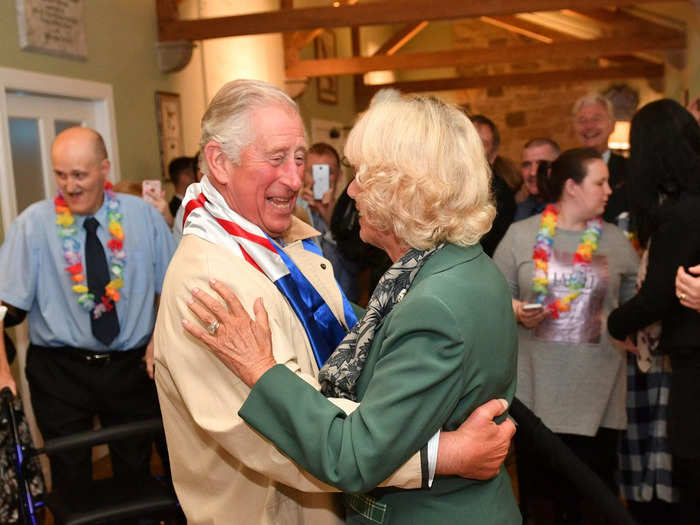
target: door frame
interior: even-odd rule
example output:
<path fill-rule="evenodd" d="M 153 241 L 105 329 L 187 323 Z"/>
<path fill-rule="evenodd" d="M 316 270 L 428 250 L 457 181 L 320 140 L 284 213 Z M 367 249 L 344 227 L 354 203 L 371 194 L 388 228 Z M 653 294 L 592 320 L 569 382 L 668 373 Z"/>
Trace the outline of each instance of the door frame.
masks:
<path fill-rule="evenodd" d="M 11 157 L 7 97 L 8 92 L 19 91 L 39 95 L 71 98 L 93 102 L 95 111 L 95 128 L 103 136 L 111 163 L 111 176 L 114 181 L 120 180 L 120 170 L 113 93 L 113 89 L 110 84 L 8 68 L 0 67 L 0 203 L 3 231 L 7 232 L 10 224 L 17 214 L 15 189 Z"/>

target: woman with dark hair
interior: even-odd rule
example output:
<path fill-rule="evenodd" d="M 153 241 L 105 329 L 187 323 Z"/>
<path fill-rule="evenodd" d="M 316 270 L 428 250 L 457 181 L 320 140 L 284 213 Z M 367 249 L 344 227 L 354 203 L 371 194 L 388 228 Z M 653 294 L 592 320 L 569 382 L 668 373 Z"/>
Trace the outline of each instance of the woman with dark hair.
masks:
<path fill-rule="evenodd" d="M 673 462 L 673 483 L 679 488 L 681 517 L 675 523 L 700 524 L 700 411 L 698 403 L 700 396 L 700 313 L 681 304 L 676 296 L 675 279 L 679 267 L 687 268 L 696 265 L 700 259 L 700 126 L 690 113 L 673 100 L 663 99 L 649 104 L 639 110 L 632 120 L 630 138 L 631 149 L 630 170 L 632 214 L 638 228 L 640 242 L 649 249 L 646 276 L 637 294 L 611 314 L 608 320 L 608 330 L 614 338 L 622 340 L 636 333 L 640 354 L 646 349 L 653 350 L 656 345 L 661 362 L 670 360 L 671 376 L 666 425 Z"/>
<path fill-rule="evenodd" d="M 607 168 L 599 153 L 590 147 L 565 151 L 550 165 L 542 166 L 538 173 L 538 192 L 548 204 L 543 212 L 511 226 L 495 252 L 494 259 L 510 284 L 515 315 L 519 326 L 518 381 L 516 396 L 527 406 L 615 491 L 616 450 L 619 431 L 626 427 L 624 353 L 613 347 L 604 330 L 604 322 L 608 313 L 633 294 L 638 257 L 622 230 L 600 219 L 610 194 Z M 580 523 L 582 518 L 581 500 L 573 487 L 555 473 L 543 468 L 534 451 L 535 447 L 524 435 L 516 434 L 516 445 L 521 506 L 525 514 L 536 508 L 531 504 L 535 498 L 548 500 L 554 507 L 556 523 Z M 553 521 L 543 516 L 535 521 Z"/>

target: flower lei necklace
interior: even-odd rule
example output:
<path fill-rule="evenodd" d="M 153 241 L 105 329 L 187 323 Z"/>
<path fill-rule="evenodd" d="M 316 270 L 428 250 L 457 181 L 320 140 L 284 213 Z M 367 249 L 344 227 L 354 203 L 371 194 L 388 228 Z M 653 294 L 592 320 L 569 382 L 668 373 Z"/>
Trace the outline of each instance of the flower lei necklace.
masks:
<path fill-rule="evenodd" d="M 107 210 L 108 227 L 111 237 L 107 244 L 110 251 L 108 264 L 112 279 L 106 286 L 104 293 L 99 302 L 95 302 L 95 297 L 86 286 L 81 254 L 81 244 L 78 238 L 78 231 L 75 225 L 75 220 L 61 193 L 54 200 L 55 205 L 57 232 L 61 240 L 64 258 L 68 265 L 65 269 L 70 275 L 73 283 L 72 289 L 78 296 L 77 301 L 80 306 L 91 313 L 94 319 L 100 318 L 104 312 L 111 311 L 120 299 L 119 289 L 123 287 L 122 279 L 126 255 L 124 249 L 124 234 L 121 223 L 123 216 L 119 209 L 119 203 L 113 191 L 111 182 L 105 181 L 105 195 Z"/>
<path fill-rule="evenodd" d="M 574 271 L 567 284 L 571 292 L 561 299 L 557 299 L 545 306 L 550 310 L 552 318 L 559 319 L 559 312 L 570 312 L 570 305 L 580 294 L 585 284 L 587 272 L 591 262 L 593 254 L 598 248 L 598 242 L 602 229 L 602 219 L 598 217 L 588 221 L 573 259 L 574 265 Z M 535 266 L 533 281 L 533 291 L 537 292 L 536 302 L 543 305 L 548 293 L 548 262 L 552 253 L 553 238 L 555 233 L 558 216 L 558 209 L 552 204 L 548 204 L 542 214 L 541 225 L 536 236 L 536 241 L 533 250 L 533 259 Z"/>

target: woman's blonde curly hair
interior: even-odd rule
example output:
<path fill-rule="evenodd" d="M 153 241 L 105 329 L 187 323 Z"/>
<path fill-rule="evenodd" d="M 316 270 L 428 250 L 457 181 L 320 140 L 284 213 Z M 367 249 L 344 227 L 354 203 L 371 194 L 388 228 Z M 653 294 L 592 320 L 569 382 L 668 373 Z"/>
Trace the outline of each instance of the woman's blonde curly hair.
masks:
<path fill-rule="evenodd" d="M 491 197 L 491 173 L 480 138 L 471 122 L 461 110 L 434 97 L 424 96 L 401 96 L 397 91 L 383 90 L 375 96 L 369 108 L 359 119 L 350 133 L 344 153 L 357 170 L 358 197 L 366 220 L 378 231 L 393 233 L 399 240 L 416 249 L 429 249 L 444 241 L 464 246 L 476 244 L 491 227 L 496 212 Z"/>

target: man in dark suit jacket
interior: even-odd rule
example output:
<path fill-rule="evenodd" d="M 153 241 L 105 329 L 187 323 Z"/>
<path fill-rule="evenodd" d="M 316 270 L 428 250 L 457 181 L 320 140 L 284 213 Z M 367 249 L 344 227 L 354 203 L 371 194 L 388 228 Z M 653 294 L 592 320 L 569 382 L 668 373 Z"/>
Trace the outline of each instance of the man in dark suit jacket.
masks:
<path fill-rule="evenodd" d="M 612 191 L 603 215 L 604 220 L 617 224 L 621 214 L 629 210 L 627 194 L 625 188 L 627 159 L 611 151 L 608 147 L 608 140 L 615 127 L 615 121 L 612 103 L 606 98 L 599 94 L 590 94 L 580 99 L 575 103 L 573 111 L 574 118 L 573 122 L 574 128 L 582 146 L 595 148 L 600 152 L 608 167 L 610 173 L 609 184 Z"/>
<path fill-rule="evenodd" d="M 500 174 L 495 171 L 493 167 L 500 141 L 498 130 L 494 123 L 488 118 L 482 115 L 474 115 L 469 117 L 482 141 L 487 159 L 493 171 L 492 178 L 492 189 L 497 211 L 491 230 L 482 237 L 481 242 L 484 251 L 487 255 L 492 256 L 498 244 L 512 222 L 516 208 L 514 196 L 507 183 Z"/>

